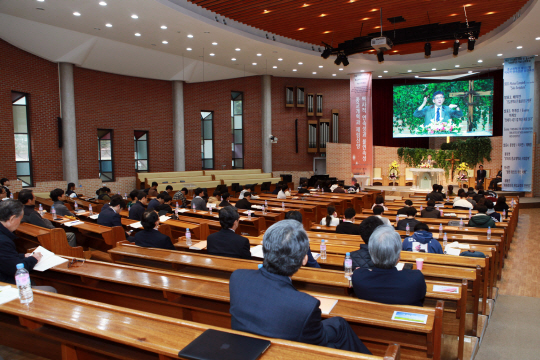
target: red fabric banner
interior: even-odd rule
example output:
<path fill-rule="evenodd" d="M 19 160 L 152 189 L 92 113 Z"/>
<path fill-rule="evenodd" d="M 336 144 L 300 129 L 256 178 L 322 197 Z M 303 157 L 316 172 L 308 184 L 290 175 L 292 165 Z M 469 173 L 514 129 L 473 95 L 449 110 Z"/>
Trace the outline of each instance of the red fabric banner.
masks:
<path fill-rule="evenodd" d="M 372 174 L 373 160 L 373 128 L 372 105 L 372 73 L 362 73 L 360 74 L 352 74 L 350 78 L 350 87 L 351 141 L 351 155 L 352 165 L 351 169 L 353 175 L 366 175 L 370 177 L 369 183 L 373 182 Z"/>

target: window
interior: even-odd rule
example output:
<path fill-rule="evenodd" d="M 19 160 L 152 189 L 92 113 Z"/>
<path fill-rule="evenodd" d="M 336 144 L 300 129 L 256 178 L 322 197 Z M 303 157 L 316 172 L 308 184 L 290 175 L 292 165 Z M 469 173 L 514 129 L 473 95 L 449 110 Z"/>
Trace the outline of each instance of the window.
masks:
<path fill-rule="evenodd" d="M 31 160 L 31 147 L 29 125 L 28 95 L 26 94 L 16 92 L 12 92 L 12 105 L 14 129 L 16 164 L 17 177 L 22 183 L 22 187 L 31 187 L 33 184 Z"/>
<path fill-rule="evenodd" d="M 243 92 L 231 92 L 231 116 L 232 138 L 232 165 L 233 169 L 244 169 L 243 156 Z"/>
<path fill-rule="evenodd" d="M 209 111 L 201 111 L 201 127 L 202 131 L 201 136 L 202 167 L 202 169 L 214 169 L 214 163 L 213 140 L 213 112 Z"/>
<path fill-rule="evenodd" d="M 100 179 L 104 182 L 110 182 L 114 181 L 113 160 L 113 149 L 112 144 L 113 134 L 113 130 L 107 129 L 98 129 L 98 140 L 99 162 L 99 175 Z"/>
<path fill-rule="evenodd" d="M 134 148 L 135 168 L 136 172 L 149 172 L 148 163 L 148 131 L 134 131 Z"/>

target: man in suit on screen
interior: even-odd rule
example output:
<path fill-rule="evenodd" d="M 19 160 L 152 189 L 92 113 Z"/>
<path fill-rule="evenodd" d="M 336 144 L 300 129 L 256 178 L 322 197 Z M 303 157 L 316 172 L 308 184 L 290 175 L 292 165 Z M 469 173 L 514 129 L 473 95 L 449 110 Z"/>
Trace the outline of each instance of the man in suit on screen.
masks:
<path fill-rule="evenodd" d="M 414 112 L 413 116 L 424 118 L 424 126 L 430 125 L 431 123 L 448 122 L 453 118 L 458 118 L 463 116 L 462 112 L 456 104 L 451 104 L 448 106 L 443 105 L 445 98 L 444 94 L 440 91 L 435 91 L 432 99 L 433 105 L 426 107 L 427 101 L 427 97 L 424 97 L 424 100 L 420 107 Z"/>

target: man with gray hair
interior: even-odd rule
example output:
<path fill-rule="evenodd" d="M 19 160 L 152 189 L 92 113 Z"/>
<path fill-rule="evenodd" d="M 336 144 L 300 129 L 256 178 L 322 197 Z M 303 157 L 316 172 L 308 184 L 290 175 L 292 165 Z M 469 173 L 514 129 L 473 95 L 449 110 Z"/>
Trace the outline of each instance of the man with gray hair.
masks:
<path fill-rule="evenodd" d="M 231 275 L 229 284 L 230 296 L 230 308 L 232 329 L 260 335 L 362 353 L 371 354 L 344 319 L 339 317 L 321 320 L 320 300 L 297 290 L 292 283 L 291 277 L 308 261 L 309 239 L 300 222 L 293 220 L 282 220 L 269 227 L 264 235 L 263 242 L 264 263 L 260 270 L 237 270 Z"/>
<path fill-rule="evenodd" d="M 423 302 L 426 294 L 426 285 L 424 277 L 421 271 L 417 270 L 408 270 L 404 269 L 399 272 L 396 266 L 400 259 L 402 244 L 400 236 L 391 226 L 379 226 L 373 233 L 369 240 L 369 252 L 375 267 L 369 268 L 360 268 L 354 271 L 352 278 L 352 283 L 356 296 L 361 299 L 388 304 L 423 306 Z"/>

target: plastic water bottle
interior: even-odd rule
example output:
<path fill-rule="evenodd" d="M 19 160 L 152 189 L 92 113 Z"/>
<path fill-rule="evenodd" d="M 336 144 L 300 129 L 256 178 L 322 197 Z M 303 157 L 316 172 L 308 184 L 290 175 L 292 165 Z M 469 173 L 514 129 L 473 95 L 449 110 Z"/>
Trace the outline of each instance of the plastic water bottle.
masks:
<path fill-rule="evenodd" d="M 39 204 L 39 209 L 38 211 L 41 217 L 42 216 L 43 218 L 43 209 L 42 204 Z"/>
<path fill-rule="evenodd" d="M 248 210 L 248 220 L 251 220 L 251 210 Z"/>
<path fill-rule="evenodd" d="M 462 230 L 463 230 L 464 227 L 463 218 L 460 218 L 459 229 Z"/>
<path fill-rule="evenodd" d="M 267 200 L 265 200 L 264 207 L 267 208 L 268 206 Z"/>
<path fill-rule="evenodd" d="M 74 202 L 74 209 L 76 213 L 78 210 L 78 206 L 77 202 Z"/>
<path fill-rule="evenodd" d="M 420 206 L 420 211 L 424 210 L 423 209 L 423 206 L 421 204 Z"/>
<path fill-rule="evenodd" d="M 472 211 L 473 210 L 469 209 L 469 220 L 472 216 Z"/>
<path fill-rule="evenodd" d="M 51 206 L 51 212 L 53 220 L 56 220 L 57 218 L 56 211 L 54 206 Z"/>
<path fill-rule="evenodd" d="M 193 213 L 194 212 L 196 212 L 196 207 L 194 203 L 192 206 Z"/>
<path fill-rule="evenodd" d="M 503 218 L 506 218 L 506 212 L 504 208 L 503 210 L 503 214 L 502 212 Z M 41 205 L 40 206 L 41 208 Z"/>
<path fill-rule="evenodd" d="M 93 215 L 92 205 L 90 203 L 89 205 L 89 214 L 92 215 Z M 129 208 L 128 209 L 129 211 Z"/>
<path fill-rule="evenodd" d="M 20 303 L 24 304 L 28 304 L 33 302 L 33 292 L 31 286 L 29 272 L 24 268 L 24 264 L 22 263 L 16 265 L 17 270 L 15 274 L 15 279 L 17 287 L 19 291 L 19 295 Z"/>
<path fill-rule="evenodd" d="M 446 248 L 447 244 L 447 233 L 444 233 L 443 242 L 443 250 Z"/>
<path fill-rule="evenodd" d="M 286 203 L 282 202 L 282 210 L 285 210 L 285 204 Z"/>
<path fill-rule="evenodd" d="M 130 207 L 132 206 L 128 205 L 128 214 L 130 211 Z"/>
<path fill-rule="evenodd" d="M 125 193 L 124 196 L 124 200 L 127 200 L 127 193 Z"/>
<path fill-rule="evenodd" d="M 397 227 L 397 223 L 399 222 L 399 215 L 396 215 L 396 225 Z"/>
<path fill-rule="evenodd" d="M 12 192 L 10 195 L 10 199 L 13 200 L 14 199 L 13 194 Z"/>
<path fill-rule="evenodd" d="M 262 213 L 265 214 L 266 214 L 265 210 L 265 206 L 263 204 L 262 209 Z"/>
<path fill-rule="evenodd" d="M 214 207 L 208 207 L 209 211 L 209 214 L 212 215 L 212 208 Z"/>
<path fill-rule="evenodd" d="M 442 236 L 443 232 L 443 227 L 442 223 L 440 223 L 439 230 L 439 235 Z"/>
<path fill-rule="evenodd" d="M 344 265 L 344 269 L 345 277 L 350 277 L 352 274 L 352 260 L 348 251 L 346 254 Z"/>
<path fill-rule="evenodd" d="M 487 238 L 488 240 L 491 239 L 491 229 L 492 228 L 488 227 L 487 234 Z"/>
<path fill-rule="evenodd" d="M 410 227 L 409 223 L 407 223 L 406 228 L 406 235 L 410 235 Z"/>
<path fill-rule="evenodd" d="M 177 201 L 176 204 L 176 209 L 174 210 L 179 211 L 179 205 Z"/>
<path fill-rule="evenodd" d="M 258 269 L 260 270 L 263 266 L 263 264 L 258 264 Z"/>
<path fill-rule="evenodd" d="M 320 186 L 318 184 L 317 189 L 317 191 L 320 191 Z"/>
<path fill-rule="evenodd" d="M 326 260 L 326 243 L 324 239 L 322 239 L 320 245 L 320 257 L 322 260 Z"/>
<path fill-rule="evenodd" d="M 440 210 L 440 216 L 443 217 L 444 215 L 442 207 Z"/>
<path fill-rule="evenodd" d="M 192 244 L 191 235 L 191 231 L 190 233 L 189 228 L 187 228 L 186 231 L 185 235 L 186 237 L 186 244 L 189 246 L 193 245 Z"/>

